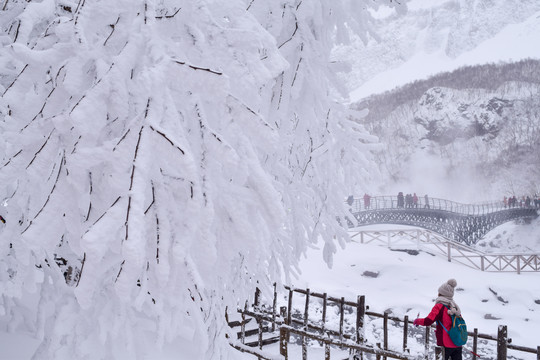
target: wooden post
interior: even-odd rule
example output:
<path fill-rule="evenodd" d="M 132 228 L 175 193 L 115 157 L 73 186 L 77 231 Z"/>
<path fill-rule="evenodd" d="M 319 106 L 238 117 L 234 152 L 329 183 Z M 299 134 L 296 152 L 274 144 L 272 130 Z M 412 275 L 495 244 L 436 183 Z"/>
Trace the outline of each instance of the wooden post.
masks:
<path fill-rule="evenodd" d="M 284 360 L 288 360 L 288 345 L 289 333 L 287 329 L 281 326 L 280 331 L 280 355 L 284 356 Z"/>
<path fill-rule="evenodd" d="M 403 352 L 406 352 L 407 350 L 407 344 L 408 330 L 408 326 L 409 320 L 408 315 L 405 315 L 404 320 L 404 326 L 403 345 Z"/>
<path fill-rule="evenodd" d="M 308 318 L 309 306 L 310 296 L 310 292 L 309 288 L 307 289 L 306 290 L 305 311 L 304 312 L 304 331 L 308 332 Z"/>
<path fill-rule="evenodd" d="M 449 242 L 447 242 L 447 250 L 448 258 L 448 262 L 451 262 L 451 243 Z"/>
<path fill-rule="evenodd" d="M 356 323 L 356 343 L 359 344 L 363 343 L 363 329 L 364 325 L 365 307 L 365 296 L 357 296 Z"/>
<path fill-rule="evenodd" d="M 384 312 L 383 325 L 383 348 L 384 350 L 388 350 L 388 313 L 386 312 Z M 383 356 L 383 360 L 385 360 L 388 358 L 385 356 Z"/>
<path fill-rule="evenodd" d="M 256 307 L 258 307 L 260 302 L 260 290 L 257 286 L 256 288 L 254 302 L 253 306 Z"/>
<path fill-rule="evenodd" d="M 330 360 L 330 345 L 329 343 L 325 343 L 325 360 Z"/>
<path fill-rule="evenodd" d="M 484 257 L 482 254 L 481 259 L 481 271 L 484 271 L 485 270 L 484 261 Z"/>
<path fill-rule="evenodd" d="M 473 335 L 473 360 L 476 360 L 477 358 L 476 354 L 477 354 L 478 336 L 478 329 L 476 328 L 474 328 Z"/>
<path fill-rule="evenodd" d="M 307 287 L 306 292 L 305 310 L 304 313 L 304 331 L 308 333 L 308 318 L 310 294 L 310 290 Z M 306 337 L 302 335 L 302 358 L 303 360 L 307 360 L 307 339 Z"/>
<path fill-rule="evenodd" d="M 243 345 L 245 342 L 245 314 L 243 313 L 241 313 L 241 320 L 242 318 L 241 325 L 241 335 L 240 340 Z M 247 308 L 247 303 L 246 306 Z"/>
<path fill-rule="evenodd" d="M 263 345 L 263 322 L 261 317 L 257 317 L 258 329 L 258 341 L 259 349 L 262 349 Z"/>
<path fill-rule="evenodd" d="M 378 352 L 376 355 L 376 360 L 381 360 L 381 356 Z M 376 345 L 379 349 L 381 348 L 381 344 L 380 343 L 376 343 Z"/>
<path fill-rule="evenodd" d="M 521 270 L 521 265 L 520 260 L 521 256 L 519 255 L 516 256 L 517 266 L 517 274 L 520 274 Z"/>
<path fill-rule="evenodd" d="M 275 332 L 276 328 L 276 323 L 275 325 L 276 319 L 277 301 L 277 294 L 276 283 L 274 283 L 274 293 L 272 311 L 272 332 Z"/>
<path fill-rule="evenodd" d="M 285 357 L 283 359 L 288 360 L 288 345 L 290 333 L 289 332 L 286 328 L 282 327 L 280 327 L 280 354 Z M 284 320 L 285 325 L 289 325 L 287 315 L 287 307 L 283 306 L 281 307 L 280 308 L 280 315 Z"/>
<path fill-rule="evenodd" d="M 323 300 L 322 319 L 322 324 L 321 335 L 324 335 L 325 331 L 326 314 L 327 310 L 327 293 L 324 293 L 323 296 Z"/>
<path fill-rule="evenodd" d="M 340 303 L 340 314 L 339 333 L 339 337 L 341 343 L 343 340 L 343 336 L 344 318 L 344 304 L 345 300 L 344 297 L 342 297 Z"/>
<path fill-rule="evenodd" d="M 497 344 L 497 360 L 506 360 L 507 358 L 507 343 L 508 339 L 507 326 L 505 325 L 499 325 L 498 329 Z"/>
<path fill-rule="evenodd" d="M 280 309 L 280 317 L 283 319 L 284 323 L 288 325 L 287 322 L 287 307 L 285 306 L 281 306 Z"/>
<path fill-rule="evenodd" d="M 540 346 L 538 346 L 537 349 L 537 360 L 540 360 Z"/>
<path fill-rule="evenodd" d="M 286 324 L 289 325 L 291 324 L 292 305 L 293 291 L 291 288 L 289 291 L 288 304 L 288 308 L 287 319 Z"/>
<path fill-rule="evenodd" d="M 429 343 L 430 339 L 430 326 L 426 326 L 425 335 L 425 359 L 427 360 L 428 358 Z"/>

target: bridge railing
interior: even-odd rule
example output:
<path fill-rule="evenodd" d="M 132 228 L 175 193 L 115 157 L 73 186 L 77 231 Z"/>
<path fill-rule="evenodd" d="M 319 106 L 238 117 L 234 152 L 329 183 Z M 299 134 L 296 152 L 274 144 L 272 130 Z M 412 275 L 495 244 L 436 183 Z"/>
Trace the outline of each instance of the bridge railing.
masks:
<path fill-rule="evenodd" d="M 419 196 L 415 202 L 412 198 L 409 202 L 405 196 L 378 196 L 362 197 L 356 198 L 351 196 L 346 201 L 352 213 L 357 212 L 373 210 L 396 209 L 402 209 L 406 210 L 413 209 L 424 209 L 449 211 L 466 215 L 481 215 L 503 210 L 508 208 L 503 201 L 499 201 L 473 204 L 464 204 L 444 199 L 427 197 Z"/>

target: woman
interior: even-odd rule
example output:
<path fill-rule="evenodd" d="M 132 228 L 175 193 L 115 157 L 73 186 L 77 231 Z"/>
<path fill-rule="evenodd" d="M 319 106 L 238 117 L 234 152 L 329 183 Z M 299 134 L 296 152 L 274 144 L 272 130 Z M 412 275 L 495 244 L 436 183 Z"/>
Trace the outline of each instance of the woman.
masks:
<path fill-rule="evenodd" d="M 454 291 L 457 284 L 456 279 L 450 279 L 439 287 L 436 302 L 429 315 L 425 318 L 418 318 L 414 320 L 414 325 L 430 326 L 432 323 L 437 322 L 437 324 L 435 332 L 438 346 L 444 347 L 444 360 L 462 360 L 462 347 L 454 344 L 447 332 L 442 328 L 441 323 L 448 331 L 452 326 L 452 321 L 450 315 L 462 315 L 459 306 L 453 301 Z"/>

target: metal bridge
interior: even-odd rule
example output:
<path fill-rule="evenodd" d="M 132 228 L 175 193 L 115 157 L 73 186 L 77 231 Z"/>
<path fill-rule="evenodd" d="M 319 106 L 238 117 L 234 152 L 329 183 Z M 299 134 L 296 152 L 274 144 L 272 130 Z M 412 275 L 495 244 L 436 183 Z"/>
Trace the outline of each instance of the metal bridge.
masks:
<path fill-rule="evenodd" d="M 538 207 L 524 206 L 507 207 L 502 201 L 490 203 L 472 204 L 462 204 L 443 199 L 419 197 L 416 202 L 406 200 L 401 196 L 377 196 L 368 198 L 358 198 L 348 197 L 347 204 L 354 219 L 347 219 L 349 227 L 354 227 L 373 224 L 397 224 L 415 226 L 433 231 L 451 240 L 469 245 L 474 244 L 490 231 L 503 223 L 511 221 L 521 221 L 526 222 L 538 217 Z"/>

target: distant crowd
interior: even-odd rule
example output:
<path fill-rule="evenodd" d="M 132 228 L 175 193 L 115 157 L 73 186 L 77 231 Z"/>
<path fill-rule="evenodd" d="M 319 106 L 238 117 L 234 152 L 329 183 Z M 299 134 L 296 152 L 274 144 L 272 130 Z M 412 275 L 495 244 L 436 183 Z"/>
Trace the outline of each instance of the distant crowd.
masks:
<path fill-rule="evenodd" d="M 419 202 L 419 198 L 416 193 L 403 195 L 403 192 L 399 192 L 397 196 L 397 204 L 396 204 L 398 208 L 418 208 Z M 371 205 L 371 196 L 366 193 L 363 198 L 364 202 L 364 208 L 369 209 Z M 423 208 L 430 208 L 428 195 L 426 194 L 424 197 Z M 350 196 L 347 202 L 351 205 L 354 197 Z"/>
<path fill-rule="evenodd" d="M 515 196 L 508 197 L 504 196 L 503 201 L 505 208 L 524 207 L 529 208 L 535 208 L 540 209 L 540 198 L 537 193 L 533 196 L 523 196 L 519 198 Z"/>
<path fill-rule="evenodd" d="M 397 203 L 392 202 L 392 207 L 396 206 L 398 208 L 416 208 L 421 207 L 429 209 L 430 207 L 430 199 L 426 193 L 421 200 L 416 193 L 403 195 L 403 192 L 399 192 L 397 196 Z M 532 196 L 528 196 L 516 197 L 515 195 L 510 197 L 504 196 L 503 203 L 505 208 L 533 208 L 540 209 L 540 197 L 537 193 Z M 364 208 L 367 209 L 371 208 L 371 197 L 369 194 L 365 193 L 363 197 Z M 354 201 L 354 197 L 352 195 L 347 198 L 347 204 L 352 205 Z"/>

